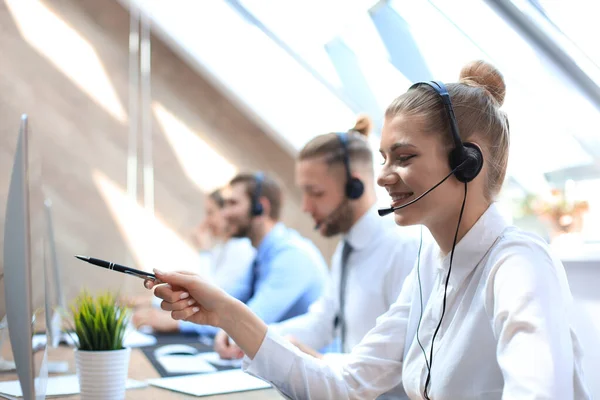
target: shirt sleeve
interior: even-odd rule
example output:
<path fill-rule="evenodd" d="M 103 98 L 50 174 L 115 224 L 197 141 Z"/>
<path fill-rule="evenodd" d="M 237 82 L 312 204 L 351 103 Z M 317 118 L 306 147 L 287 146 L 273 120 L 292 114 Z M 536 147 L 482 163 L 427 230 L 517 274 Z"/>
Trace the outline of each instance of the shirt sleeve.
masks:
<path fill-rule="evenodd" d="M 311 286 L 315 284 L 316 278 L 315 269 L 308 265 L 312 260 L 295 249 L 286 249 L 277 254 L 271 261 L 265 277 L 258 284 L 254 296 L 247 303 L 248 307 L 267 324 L 279 321 Z"/>
<path fill-rule="evenodd" d="M 303 343 L 318 351 L 332 342 L 335 334 L 334 323 L 335 317 L 339 307 L 339 302 L 337 292 L 337 286 L 334 280 L 339 278 L 339 259 L 341 252 L 341 246 L 339 246 L 332 258 L 332 268 L 328 276 L 327 282 L 324 293 L 320 298 L 311 305 L 307 313 L 295 317 L 272 326 L 273 330 L 282 336 L 291 335 L 295 337 Z"/>
<path fill-rule="evenodd" d="M 255 256 L 255 252 L 250 243 L 244 240 L 231 239 L 221 250 L 223 254 L 218 258 L 221 264 L 214 268 L 205 266 L 202 268 L 208 268 L 216 271 L 211 276 L 214 282 L 229 294 L 241 301 L 247 300 L 247 294 L 249 291 L 251 267 L 252 262 Z M 218 332 L 217 328 L 211 326 L 199 325 L 185 321 L 179 321 L 179 331 L 185 333 L 195 333 L 206 336 L 213 336 Z M 215 261 L 215 257 L 209 253 L 204 254 L 204 263 L 210 263 Z"/>
<path fill-rule="evenodd" d="M 573 370 L 574 360 L 568 313 L 568 307 L 571 301 L 564 271 L 560 265 L 555 265 L 547 251 L 540 246 L 524 242 L 502 250 L 507 256 L 498 261 L 492 270 L 493 284 L 488 287 L 488 296 L 493 296 L 493 315 L 492 322 L 494 333 L 497 338 L 497 357 L 504 379 L 503 399 L 573 399 Z"/>
<path fill-rule="evenodd" d="M 314 303 L 310 307 L 308 312 L 304 314 L 273 325 L 272 329 L 282 336 L 291 335 L 298 339 L 298 340 L 316 350 L 323 348 L 332 342 L 334 337 L 334 327 L 333 327 L 337 305 L 331 280 L 330 278 L 325 293 Z"/>
<path fill-rule="evenodd" d="M 344 355 L 343 359 L 328 363 L 326 359 L 320 360 L 301 352 L 270 329 L 253 360 L 245 357 L 243 367 L 246 372 L 268 381 L 286 396 L 291 398 L 312 399 L 357 399 L 374 398 L 398 385 L 402 378 L 402 364 L 412 289 L 412 285 L 405 285 L 399 297 L 388 312 L 379 317 L 376 325 L 354 349 L 350 354 Z"/>
<path fill-rule="evenodd" d="M 214 263 L 214 251 L 208 251 L 204 250 L 199 253 L 198 268 L 198 274 L 202 276 L 207 278 L 212 279 L 212 275 Z"/>
<path fill-rule="evenodd" d="M 236 292 L 236 285 L 246 286 L 249 281 L 251 272 L 251 267 L 256 254 L 255 250 L 247 239 L 239 239 L 235 238 L 230 240 L 223 246 L 222 253 L 219 258 L 219 264 L 214 267 L 214 280 L 216 284 L 228 293 Z"/>

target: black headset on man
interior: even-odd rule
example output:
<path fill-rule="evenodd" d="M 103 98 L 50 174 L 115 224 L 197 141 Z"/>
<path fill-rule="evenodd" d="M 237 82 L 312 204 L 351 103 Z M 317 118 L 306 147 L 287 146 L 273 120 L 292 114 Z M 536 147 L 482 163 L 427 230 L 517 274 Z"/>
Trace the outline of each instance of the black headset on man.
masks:
<path fill-rule="evenodd" d="M 364 194 L 364 184 L 359 178 L 351 176 L 350 155 L 348 135 L 349 132 L 335 132 L 342 148 L 342 156 L 346 177 L 346 182 L 344 188 L 344 193 L 345 199 L 331 212 L 321 221 L 315 225 L 314 229 L 318 230 L 324 223 L 328 223 L 341 209 L 344 205 L 346 200 L 357 200 Z"/>
<path fill-rule="evenodd" d="M 451 171 L 448 175 L 437 184 L 413 200 L 400 206 L 381 209 L 378 212 L 380 216 L 384 216 L 415 203 L 427 194 L 443 183 L 447 179 L 453 174 L 458 181 L 465 183 L 465 191 L 452 248 L 449 267 L 445 283 L 443 304 L 441 317 L 431 340 L 430 355 L 428 360 L 426 352 L 419 339 L 419 333 L 417 327 L 417 340 L 423 352 L 428 372 L 424 390 L 424 395 L 425 399 L 429 400 L 428 391 L 431 379 L 431 372 L 433 357 L 433 347 L 435 338 L 441 326 L 445 312 L 446 304 L 446 295 L 458 233 L 466 201 L 467 193 L 467 183 L 473 180 L 480 172 L 483 166 L 483 155 L 479 147 L 472 143 L 467 142 L 463 143 L 459 135 L 458 126 L 449 93 L 446 87 L 442 82 L 436 81 L 419 82 L 412 85 L 409 90 L 425 85 L 431 88 L 438 94 L 442 101 L 448 117 L 450 126 L 450 132 L 454 146 L 449 155 L 449 164 Z M 420 259 L 420 247 L 418 256 Z M 419 285 L 421 285 L 420 278 Z"/>
<path fill-rule="evenodd" d="M 255 185 L 255 189 L 252 196 L 251 201 L 251 207 L 250 212 L 252 217 L 257 217 L 262 215 L 264 211 L 262 204 L 260 201 L 260 197 L 262 196 L 262 188 L 265 178 L 264 173 L 260 171 L 254 174 Z"/>

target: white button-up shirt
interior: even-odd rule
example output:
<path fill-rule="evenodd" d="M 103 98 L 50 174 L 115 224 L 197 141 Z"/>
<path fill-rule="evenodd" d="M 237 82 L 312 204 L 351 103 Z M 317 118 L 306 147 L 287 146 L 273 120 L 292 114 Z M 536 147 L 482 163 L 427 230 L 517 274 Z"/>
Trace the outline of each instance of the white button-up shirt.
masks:
<path fill-rule="evenodd" d="M 376 319 L 387 311 L 397 299 L 404 281 L 411 271 L 417 256 L 419 243 L 418 228 L 400 228 L 390 218 L 381 218 L 377 213 L 377 207 L 372 207 L 352 227 L 337 248 L 332 258 L 331 272 L 324 295 L 311 306 L 308 313 L 272 326 L 280 335 L 293 335 L 302 342 L 318 350 L 330 344 L 339 333 L 340 328 L 334 329 L 334 322 L 340 307 L 339 300 L 343 241 L 348 241 L 352 249 L 347 262 L 347 275 L 344 314 L 346 329 L 345 352 L 350 352 L 376 324 Z"/>
<path fill-rule="evenodd" d="M 214 248 L 207 252 L 202 252 L 200 256 L 200 274 L 210 278 L 218 286 L 227 290 L 229 285 L 236 285 L 240 281 L 245 279 L 248 275 L 253 261 L 256 256 L 256 251 L 252 246 L 249 238 L 230 238 L 226 242 L 217 244 Z"/>
<path fill-rule="evenodd" d="M 436 400 L 503 399 L 544 399 L 577 400 L 590 398 L 583 380 L 581 349 L 570 320 L 572 301 L 563 265 L 549 254 L 546 244 L 541 239 L 508 226 L 493 204 L 456 246 L 447 295 L 446 311 L 440 331 L 435 340 L 429 397 Z M 253 361 L 244 358 L 245 371 L 269 381 L 285 395 L 296 399 L 366 399 L 373 398 L 401 382 L 410 399 L 422 399 L 427 373 L 427 366 L 416 335 L 420 319 L 419 338 L 429 358 L 431 338 L 440 318 L 444 293 L 444 283 L 450 256 L 440 257 L 438 247 L 433 245 L 422 251 L 419 269 L 414 269 L 396 302 L 387 313 L 378 319 L 377 325 L 353 351 L 344 366 L 331 365 L 303 354 L 270 330 Z M 421 319 L 421 296 L 424 311 Z"/>

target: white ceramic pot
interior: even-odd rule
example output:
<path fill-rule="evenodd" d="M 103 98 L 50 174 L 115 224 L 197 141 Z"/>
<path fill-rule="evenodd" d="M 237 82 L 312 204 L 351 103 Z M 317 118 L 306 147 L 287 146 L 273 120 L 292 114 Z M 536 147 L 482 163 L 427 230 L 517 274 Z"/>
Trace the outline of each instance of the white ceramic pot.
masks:
<path fill-rule="evenodd" d="M 116 400 L 125 399 L 125 392 L 130 356 L 130 347 L 125 349 L 109 351 L 85 351 L 75 350 L 75 357 L 77 373 L 79 379 L 80 389 L 80 396 L 82 400 Z"/>

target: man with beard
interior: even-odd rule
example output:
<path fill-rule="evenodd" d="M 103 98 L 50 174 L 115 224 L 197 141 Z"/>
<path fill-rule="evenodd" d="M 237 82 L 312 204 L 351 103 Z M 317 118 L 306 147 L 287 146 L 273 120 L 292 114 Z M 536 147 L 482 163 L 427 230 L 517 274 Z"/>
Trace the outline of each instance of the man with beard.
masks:
<path fill-rule="evenodd" d="M 244 278 L 225 283 L 222 288 L 231 295 L 246 304 L 261 318 L 267 323 L 279 322 L 306 313 L 310 305 L 321 296 L 327 280 L 327 266 L 320 252 L 313 243 L 279 221 L 283 199 L 279 184 L 266 174 L 260 172 L 253 174 L 238 174 L 222 192 L 225 204 L 223 214 L 234 238 L 249 238 L 256 251 L 254 262 Z M 217 332 L 216 328 L 179 321 L 179 330 L 183 332 L 196 332 L 202 335 L 213 335 Z"/>
<path fill-rule="evenodd" d="M 296 165 L 296 182 L 303 192 L 303 210 L 311 215 L 321 235 L 330 237 L 341 234 L 342 238 L 333 257 L 329 282 L 324 294 L 310 308 L 308 313 L 272 326 L 285 335 L 304 352 L 331 362 L 341 361 L 344 353 L 349 353 L 375 325 L 377 317 L 386 312 L 396 300 L 405 279 L 415 264 L 420 244 L 419 229 L 398 227 L 393 221 L 380 218 L 377 212 L 372 152 L 367 139 L 371 124 L 367 116 L 361 116 L 352 130 L 342 133 L 330 133 L 315 137 L 301 150 Z M 229 343 L 226 335 L 219 335 L 215 340 L 215 348 L 223 358 L 234 358 L 243 356 L 236 345 Z M 428 240 L 429 232 L 424 230 L 423 235 Z"/>

